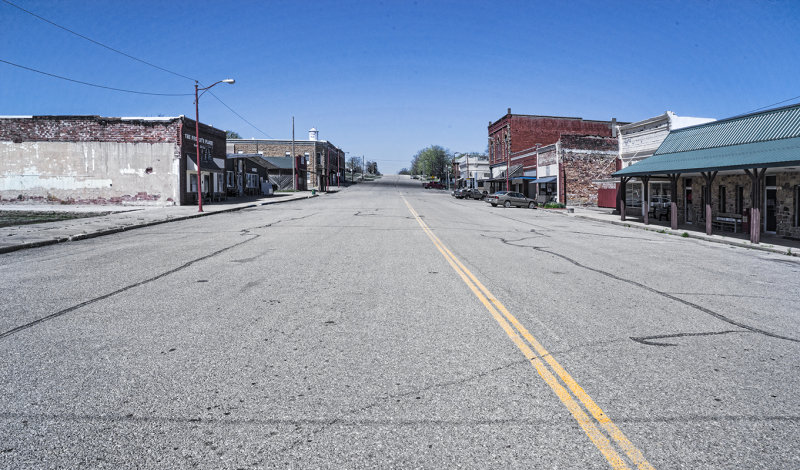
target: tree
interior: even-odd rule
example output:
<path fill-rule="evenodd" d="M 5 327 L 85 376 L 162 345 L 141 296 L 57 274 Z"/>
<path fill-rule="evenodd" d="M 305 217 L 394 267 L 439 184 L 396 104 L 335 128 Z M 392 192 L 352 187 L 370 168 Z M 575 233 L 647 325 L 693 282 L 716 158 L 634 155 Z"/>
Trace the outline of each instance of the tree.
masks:
<path fill-rule="evenodd" d="M 449 151 L 438 145 L 433 145 L 421 150 L 413 157 L 412 161 L 411 170 L 413 174 L 422 174 L 441 178 L 445 178 L 451 165 L 451 156 Z"/>
<path fill-rule="evenodd" d="M 351 157 L 347 160 L 346 167 L 351 173 L 362 172 L 361 162 L 361 158 L 353 156 L 355 157 Z"/>
<path fill-rule="evenodd" d="M 226 138 L 229 139 L 241 139 L 242 137 L 237 132 L 228 130 L 226 132 Z"/>
<path fill-rule="evenodd" d="M 366 164 L 366 169 L 367 173 L 375 175 L 380 175 L 380 172 L 378 171 L 377 162 L 373 161 L 367 161 Z"/>
<path fill-rule="evenodd" d="M 409 175 L 412 173 L 408 170 L 409 169 L 404 167 L 397 173 L 400 175 Z"/>

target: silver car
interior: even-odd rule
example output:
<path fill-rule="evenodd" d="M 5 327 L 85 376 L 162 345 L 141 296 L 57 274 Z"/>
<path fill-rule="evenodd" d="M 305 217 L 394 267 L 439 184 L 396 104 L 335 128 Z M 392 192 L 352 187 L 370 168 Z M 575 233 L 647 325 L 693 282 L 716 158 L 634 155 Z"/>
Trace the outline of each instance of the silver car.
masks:
<path fill-rule="evenodd" d="M 527 197 L 520 193 L 516 192 L 499 191 L 490 195 L 486 196 L 486 201 L 494 207 L 498 205 L 502 205 L 507 208 L 512 206 L 523 207 L 527 207 L 533 209 L 537 208 L 537 204 L 535 200 Z"/>

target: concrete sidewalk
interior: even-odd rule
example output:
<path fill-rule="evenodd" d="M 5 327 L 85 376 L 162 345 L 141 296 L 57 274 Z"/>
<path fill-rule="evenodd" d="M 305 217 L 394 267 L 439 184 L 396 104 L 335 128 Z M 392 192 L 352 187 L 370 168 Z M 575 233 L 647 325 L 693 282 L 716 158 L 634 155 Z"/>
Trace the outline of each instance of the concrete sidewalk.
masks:
<path fill-rule="evenodd" d="M 636 229 L 652 231 L 670 235 L 707 241 L 793 256 L 800 256 L 800 241 L 791 240 L 779 236 L 763 233 L 760 245 L 749 242 L 749 233 L 716 232 L 710 236 L 705 234 L 705 225 L 691 224 L 679 225 L 677 230 L 671 230 L 669 221 L 651 221 L 649 225 L 645 225 L 642 218 L 628 216 L 625 221 L 620 220 L 620 216 L 612 214 L 612 209 L 569 207 L 575 211 L 571 213 L 567 210 L 547 209 L 539 209 L 559 213 L 571 217 L 613 224 Z"/>
<path fill-rule="evenodd" d="M 229 201 L 204 204 L 202 213 L 198 212 L 197 206 L 144 207 L 140 206 L 80 206 L 20 203 L 0 204 L 0 211 L 89 212 L 112 212 L 107 215 L 50 222 L 4 227 L 0 228 L 0 254 L 28 248 L 96 237 L 149 226 L 249 208 L 293 201 L 315 197 L 310 190 L 292 193 L 277 193 L 273 196 L 263 197 L 235 198 Z"/>

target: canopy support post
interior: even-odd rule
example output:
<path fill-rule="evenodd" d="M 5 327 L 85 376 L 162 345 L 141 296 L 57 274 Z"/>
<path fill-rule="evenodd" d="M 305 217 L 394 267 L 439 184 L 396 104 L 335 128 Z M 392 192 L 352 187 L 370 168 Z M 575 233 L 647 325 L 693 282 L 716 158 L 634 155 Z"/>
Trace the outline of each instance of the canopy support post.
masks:
<path fill-rule="evenodd" d="M 705 215 L 706 235 L 712 235 L 712 215 L 711 194 L 712 196 L 711 186 L 718 172 L 714 171 L 715 172 L 703 172 L 701 173 L 705 180 L 705 190 L 704 194 L 705 204 Z"/>
<path fill-rule="evenodd" d="M 670 206 L 670 225 L 672 230 L 677 230 L 678 226 L 678 208 L 677 204 L 678 192 L 678 181 L 680 176 L 679 172 L 674 174 L 669 174 L 670 184 L 671 201 Z"/>
<path fill-rule="evenodd" d="M 626 221 L 626 211 L 625 202 L 626 186 L 631 177 L 621 177 L 621 181 L 619 189 L 617 196 L 618 205 L 620 212 L 621 221 Z"/>

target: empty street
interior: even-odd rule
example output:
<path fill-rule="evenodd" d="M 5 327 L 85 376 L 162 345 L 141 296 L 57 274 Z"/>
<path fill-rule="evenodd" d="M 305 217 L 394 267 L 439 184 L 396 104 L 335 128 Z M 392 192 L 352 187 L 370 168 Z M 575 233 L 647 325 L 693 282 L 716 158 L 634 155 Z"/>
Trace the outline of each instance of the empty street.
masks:
<path fill-rule="evenodd" d="M 447 191 L 427 190 L 406 175 L 388 177 L 310 199 L 158 225 L 129 232 L 0 255 L 0 468 L 319 468 L 453 468 L 797 468 L 800 464 L 798 273 L 796 258 L 568 217 L 556 210 L 492 207 L 484 202 L 452 198 Z"/>

